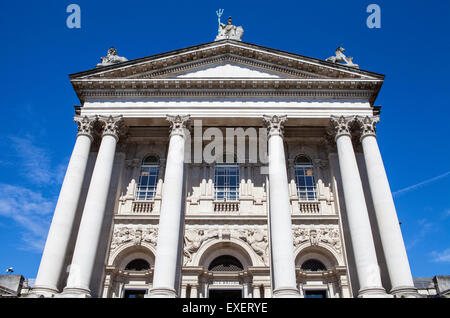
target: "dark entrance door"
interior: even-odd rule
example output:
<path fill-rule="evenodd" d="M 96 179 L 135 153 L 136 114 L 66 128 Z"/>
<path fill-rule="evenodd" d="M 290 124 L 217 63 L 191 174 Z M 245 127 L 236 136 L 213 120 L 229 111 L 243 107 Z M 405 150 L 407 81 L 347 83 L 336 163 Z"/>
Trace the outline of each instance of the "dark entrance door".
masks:
<path fill-rule="evenodd" d="M 124 298 L 144 298 L 146 291 L 144 290 L 125 290 L 124 294 Z"/>
<path fill-rule="evenodd" d="M 237 299 L 242 298 L 242 290 L 238 289 L 239 290 L 233 289 L 210 289 L 209 292 L 209 298 L 216 299 Z"/>
<path fill-rule="evenodd" d="M 326 290 L 307 290 L 304 292 L 305 298 L 327 298 L 327 295 Z"/>

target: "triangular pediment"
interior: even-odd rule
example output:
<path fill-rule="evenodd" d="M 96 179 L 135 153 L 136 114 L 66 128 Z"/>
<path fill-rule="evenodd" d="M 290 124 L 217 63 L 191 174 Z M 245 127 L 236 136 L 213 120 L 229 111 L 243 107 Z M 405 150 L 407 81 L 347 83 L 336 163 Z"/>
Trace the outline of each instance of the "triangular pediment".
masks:
<path fill-rule="evenodd" d="M 234 78 L 287 79 L 345 79 L 362 80 L 383 79 L 382 75 L 321 60 L 263 47 L 243 42 L 224 40 L 146 57 L 70 75 L 72 80 L 83 79 L 161 79 L 166 78 L 171 79 L 178 78 L 183 79 Z"/>
<path fill-rule="evenodd" d="M 287 74 L 271 72 L 264 69 L 231 62 L 228 62 L 220 62 L 205 66 L 197 67 L 187 71 L 177 72 L 173 74 L 168 74 L 167 78 L 200 79 L 225 78 L 236 79 L 238 78 L 242 79 L 257 78 L 261 79 L 266 78 L 271 79 L 284 78 L 288 78 Z"/>

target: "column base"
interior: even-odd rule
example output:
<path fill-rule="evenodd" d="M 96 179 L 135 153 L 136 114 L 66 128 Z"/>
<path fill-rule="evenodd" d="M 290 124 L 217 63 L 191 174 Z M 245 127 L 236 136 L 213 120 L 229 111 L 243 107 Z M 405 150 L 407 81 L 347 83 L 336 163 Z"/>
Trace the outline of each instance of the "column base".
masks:
<path fill-rule="evenodd" d="M 422 296 L 418 293 L 417 288 L 410 286 L 400 286 L 392 289 L 391 288 L 390 294 L 394 296 L 392 297 L 399 298 L 422 298 Z"/>
<path fill-rule="evenodd" d="M 30 298 L 51 298 L 56 297 L 54 296 L 60 292 L 56 289 L 56 288 L 44 286 L 34 286 L 27 297 Z"/>
<path fill-rule="evenodd" d="M 273 291 L 273 293 L 272 297 L 275 298 L 299 298 L 301 297 L 299 292 L 297 289 L 289 287 L 280 287 L 282 288 L 277 288 L 277 289 Z"/>
<path fill-rule="evenodd" d="M 362 289 L 359 291 L 358 298 L 393 298 L 393 296 L 386 293 L 385 289 L 381 287 L 370 287 L 368 288 Z"/>
<path fill-rule="evenodd" d="M 170 288 L 166 288 L 162 287 L 163 288 L 154 288 L 150 290 L 149 294 L 144 297 L 146 298 L 177 298 L 177 294 L 175 290 Z"/>
<path fill-rule="evenodd" d="M 88 289 L 73 287 L 66 287 L 61 294 L 59 294 L 55 297 L 60 298 L 91 298 L 90 290 Z"/>

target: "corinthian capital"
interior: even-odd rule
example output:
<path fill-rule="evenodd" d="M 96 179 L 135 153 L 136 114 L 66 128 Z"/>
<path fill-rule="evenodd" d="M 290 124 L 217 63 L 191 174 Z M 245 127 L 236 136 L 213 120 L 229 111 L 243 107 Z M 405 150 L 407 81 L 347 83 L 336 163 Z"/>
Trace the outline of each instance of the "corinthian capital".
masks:
<path fill-rule="evenodd" d="M 355 118 L 354 116 L 331 116 L 330 121 L 330 123 L 333 129 L 333 132 L 335 136 L 335 140 L 341 136 L 348 135 L 346 136 L 351 136 L 351 126 L 353 125 Z"/>
<path fill-rule="evenodd" d="M 117 116 L 99 116 L 98 118 L 99 122 L 103 125 L 103 131 L 102 136 L 110 135 L 114 137 L 117 141 L 119 138 L 120 130 L 121 130 L 123 123 L 123 119 L 121 115 Z"/>
<path fill-rule="evenodd" d="M 366 116 L 364 117 L 360 116 L 356 116 L 356 121 L 360 128 L 361 135 L 361 139 L 367 136 L 375 136 L 376 138 L 376 129 L 375 125 L 379 122 L 379 117 L 377 116 Z"/>
<path fill-rule="evenodd" d="M 93 129 L 96 119 L 97 121 L 97 116 L 89 116 L 91 117 L 85 116 L 76 116 L 75 115 L 74 120 L 78 125 L 78 136 L 83 135 L 89 137 L 92 141 L 93 137 Z"/>
<path fill-rule="evenodd" d="M 282 136 L 283 136 L 283 129 L 284 124 L 287 120 L 287 116 L 285 115 L 280 116 L 274 115 L 271 116 L 267 115 L 263 115 L 264 122 L 266 126 L 269 130 L 268 135 L 269 137 L 277 135 Z"/>
<path fill-rule="evenodd" d="M 166 120 L 169 121 L 170 125 L 170 134 L 171 136 L 176 135 L 180 135 L 184 137 L 185 135 L 186 124 L 187 124 L 190 118 L 190 115 L 183 115 L 185 116 L 178 115 L 174 116 L 170 115 L 166 115 Z"/>

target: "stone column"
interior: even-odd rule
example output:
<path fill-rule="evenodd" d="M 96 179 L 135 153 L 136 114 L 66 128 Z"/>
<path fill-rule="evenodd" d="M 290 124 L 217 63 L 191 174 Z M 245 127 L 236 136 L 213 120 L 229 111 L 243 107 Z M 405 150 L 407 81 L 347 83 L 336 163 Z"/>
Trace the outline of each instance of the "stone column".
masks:
<path fill-rule="evenodd" d="M 119 138 L 119 131 L 122 120 L 122 116 L 110 117 L 99 116 L 99 120 L 104 126 L 102 139 L 93 172 L 83 212 L 69 274 L 67 285 L 64 289 L 63 294 L 69 297 L 90 297 L 90 291 L 89 287 L 97 251 L 110 183 L 115 153 L 116 145 Z"/>
<path fill-rule="evenodd" d="M 197 285 L 191 285 L 190 296 L 189 298 L 198 298 L 198 290 L 199 286 Z"/>
<path fill-rule="evenodd" d="M 264 120 L 269 130 L 268 136 L 269 168 L 269 191 L 270 207 L 269 211 L 270 223 L 272 267 L 273 279 L 274 284 L 273 289 L 273 296 L 279 298 L 300 297 L 296 286 L 295 263 L 294 256 L 292 226 L 287 174 L 285 154 L 282 133 L 282 126 L 288 117 L 285 116 L 264 116 Z"/>
<path fill-rule="evenodd" d="M 180 254 L 180 237 L 183 232 L 183 226 L 184 222 L 182 215 L 184 201 L 182 196 L 184 183 L 184 155 L 186 131 L 185 125 L 190 116 L 166 116 L 171 125 L 171 131 L 162 196 L 161 210 L 159 224 L 153 284 L 153 289 L 149 292 L 149 297 L 154 298 L 173 298 L 177 296 L 176 286 L 175 285 Z"/>
<path fill-rule="evenodd" d="M 335 130 L 335 141 L 336 141 L 345 202 L 351 238 L 360 288 L 358 297 L 382 297 L 386 296 L 385 290 L 382 286 L 380 273 L 375 250 L 370 223 L 361 180 L 351 139 L 350 126 L 353 122 L 354 117 L 335 117 L 331 116 L 331 122 Z"/>
<path fill-rule="evenodd" d="M 253 298 L 261 298 L 260 285 L 253 285 Z"/>
<path fill-rule="evenodd" d="M 62 272 L 75 217 L 86 169 L 88 158 L 93 137 L 93 127 L 96 117 L 77 116 L 73 119 L 79 125 L 77 138 L 67 169 L 53 217 L 46 243 L 41 260 L 35 286 L 32 291 L 33 294 L 48 296 L 52 294 L 58 293 L 58 284 L 60 276 Z"/>
<path fill-rule="evenodd" d="M 417 296 L 417 291 L 413 284 L 413 280 L 402 235 L 392 195 L 377 141 L 376 137 L 375 124 L 379 122 L 379 117 L 367 117 L 363 118 L 358 116 L 357 121 L 361 129 L 361 139 L 370 188 L 383 249 L 392 286 L 391 293 L 395 295 Z"/>

